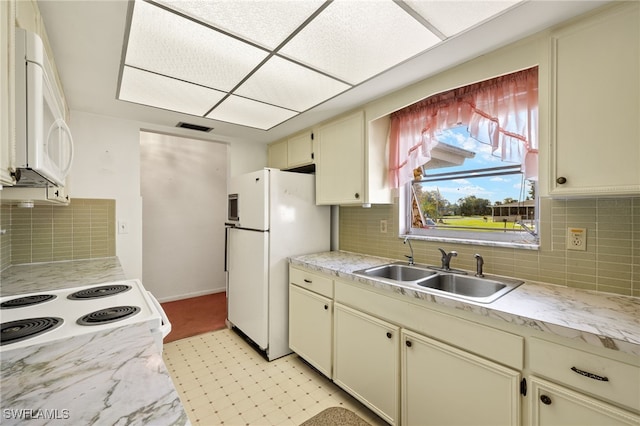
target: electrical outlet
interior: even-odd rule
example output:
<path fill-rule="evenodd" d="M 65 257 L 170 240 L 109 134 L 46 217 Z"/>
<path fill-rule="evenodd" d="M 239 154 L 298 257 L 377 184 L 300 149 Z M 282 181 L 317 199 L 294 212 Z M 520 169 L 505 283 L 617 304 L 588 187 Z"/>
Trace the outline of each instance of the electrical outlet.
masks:
<path fill-rule="evenodd" d="M 586 251 L 586 244 L 587 230 L 584 228 L 579 228 L 569 227 L 567 231 L 567 250 Z"/>
<path fill-rule="evenodd" d="M 387 233 L 387 220 L 380 220 L 380 233 Z"/>

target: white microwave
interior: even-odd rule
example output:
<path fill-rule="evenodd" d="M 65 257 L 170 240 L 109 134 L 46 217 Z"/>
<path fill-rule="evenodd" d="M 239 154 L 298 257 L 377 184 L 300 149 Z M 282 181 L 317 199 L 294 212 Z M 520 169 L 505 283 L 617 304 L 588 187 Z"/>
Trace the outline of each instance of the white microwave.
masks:
<path fill-rule="evenodd" d="M 16 164 L 16 186 L 44 187 L 53 185 L 64 186 L 66 177 L 70 170 L 73 158 L 73 139 L 64 117 L 64 104 L 56 80 L 41 39 L 37 34 L 17 27 L 16 32 L 16 72 L 15 76 L 16 122 L 16 148 L 15 152 Z"/>

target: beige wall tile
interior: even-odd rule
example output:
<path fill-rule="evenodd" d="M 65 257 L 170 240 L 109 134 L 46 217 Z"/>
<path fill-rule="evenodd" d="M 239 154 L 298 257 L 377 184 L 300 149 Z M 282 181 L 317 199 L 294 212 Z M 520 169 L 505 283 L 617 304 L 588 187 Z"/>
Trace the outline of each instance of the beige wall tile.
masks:
<path fill-rule="evenodd" d="M 416 262 L 440 265 L 439 247 L 458 251 L 459 256 L 452 261 L 452 267 L 475 270 L 473 254 L 477 252 L 484 256 L 486 272 L 584 289 L 640 296 L 640 197 L 626 198 L 609 198 L 556 200 L 548 199 L 541 200 L 541 247 L 538 251 L 515 249 L 486 247 L 447 243 L 412 240 Z M 340 249 L 403 260 L 409 249 L 398 236 L 398 199 L 393 205 L 374 206 L 370 209 L 355 207 L 340 207 Z M 587 229 L 587 248 L 585 252 L 566 250 L 567 227 L 582 227 Z M 388 230 L 385 235 L 379 232 L 379 222 L 382 218 L 388 220 Z"/>
<path fill-rule="evenodd" d="M 115 200 L 93 199 L 73 199 L 69 206 L 37 205 L 31 209 L 23 209 L 8 205 L 2 205 L 2 216 L 0 229 L 7 229 L 7 235 L 2 235 L 1 248 L 2 268 L 12 264 L 94 258 L 115 256 Z"/>

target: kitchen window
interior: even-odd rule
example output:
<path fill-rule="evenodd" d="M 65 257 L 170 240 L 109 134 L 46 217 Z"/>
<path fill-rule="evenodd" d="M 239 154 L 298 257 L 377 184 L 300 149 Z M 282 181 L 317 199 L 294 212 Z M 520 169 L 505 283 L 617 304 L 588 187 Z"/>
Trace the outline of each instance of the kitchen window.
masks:
<path fill-rule="evenodd" d="M 389 180 L 401 189 L 400 233 L 418 238 L 475 244 L 533 248 L 538 247 L 539 221 L 539 209 L 536 188 L 538 169 L 537 158 L 537 67 L 432 96 L 391 115 Z"/>

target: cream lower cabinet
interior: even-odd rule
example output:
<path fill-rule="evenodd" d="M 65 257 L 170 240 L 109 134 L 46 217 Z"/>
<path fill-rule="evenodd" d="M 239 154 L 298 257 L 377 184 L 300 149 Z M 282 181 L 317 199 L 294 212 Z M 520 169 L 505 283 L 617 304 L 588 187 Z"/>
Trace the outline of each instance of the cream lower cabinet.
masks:
<path fill-rule="evenodd" d="M 491 426 L 520 424 L 520 373 L 516 371 L 421 335 L 403 329 L 401 338 L 402 356 L 402 425 L 471 425 L 475 426 L 484 425 Z"/>
<path fill-rule="evenodd" d="M 332 350 L 333 300 L 295 285 L 289 285 L 289 300 L 290 304 L 289 315 L 289 347 L 327 377 L 332 378 Z"/>
<path fill-rule="evenodd" d="M 333 334 L 333 307 L 334 283 L 331 277 L 293 266 L 289 266 L 289 347 L 328 378 L 332 378 Z"/>
<path fill-rule="evenodd" d="M 567 425 L 604 426 L 623 425 L 640 425 L 640 416 L 624 409 L 626 408 L 640 414 L 640 366 L 603 357 L 596 354 L 537 338 L 530 338 L 528 347 L 531 372 L 533 376 L 530 380 L 531 394 L 531 426 Z"/>
<path fill-rule="evenodd" d="M 334 382 L 370 408 L 390 424 L 398 424 L 399 416 L 399 351 L 400 331 L 399 327 L 342 305 L 337 302 L 334 306 Z"/>
<path fill-rule="evenodd" d="M 605 426 L 640 425 L 640 416 L 628 412 L 601 401 L 569 389 L 538 378 L 530 378 L 532 404 L 530 425 L 535 426 L 553 426 L 560 425 L 567 426 L 571 425 L 580 426 Z"/>

